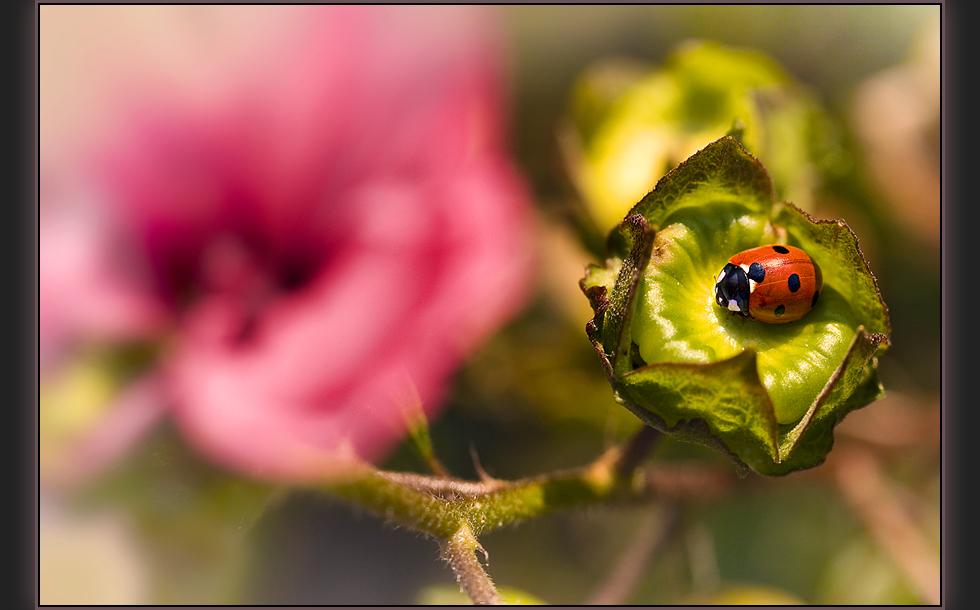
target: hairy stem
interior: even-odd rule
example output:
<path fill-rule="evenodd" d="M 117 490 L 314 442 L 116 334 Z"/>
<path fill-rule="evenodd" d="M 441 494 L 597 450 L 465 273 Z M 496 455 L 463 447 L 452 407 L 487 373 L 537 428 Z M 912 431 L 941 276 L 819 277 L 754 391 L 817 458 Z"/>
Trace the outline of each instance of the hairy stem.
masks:
<path fill-rule="evenodd" d="M 475 538 L 482 533 L 561 510 L 612 501 L 637 501 L 661 496 L 714 495 L 726 489 L 732 481 L 717 472 L 691 471 L 675 465 L 668 470 L 639 466 L 658 436 L 655 430 L 645 427 L 622 447 L 614 447 L 584 467 L 512 481 L 487 479 L 477 483 L 444 476 L 384 471 L 367 466 L 348 479 L 328 485 L 327 490 L 440 541 L 443 556 L 453 569 L 462 588 L 477 603 L 491 603 L 497 593 L 475 555 L 477 549 L 483 550 Z"/>
<path fill-rule="evenodd" d="M 624 491 L 624 482 L 616 479 L 614 468 L 617 451 L 606 454 L 594 463 L 583 468 L 513 481 L 470 482 L 452 478 L 371 470 L 355 478 L 331 485 L 331 491 L 420 532 L 445 540 L 451 538 L 465 525 L 475 535 L 524 520 L 574 506 L 605 501 Z"/>
<path fill-rule="evenodd" d="M 647 500 L 664 495 L 672 497 L 715 496 L 724 493 L 734 481 L 725 472 L 673 465 L 668 469 L 651 466 L 640 468 L 640 447 L 648 449 L 656 435 L 648 434 L 645 429 L 623 447 L 614 447 L 586 466 L 513 481 L 488 480 L 475 482 L 447 477 L 384 471 L 366 466 L 357 476 L 329 485 L 327 490 L 410 528 L 442 540 L 449 540 L 464 524 L 475 535 L 561 510 L 611 501 Z"/>
<path fill-rule="evenodd" d="M 447 561 L 455 574 L 460 587 L 471 599 L 477 605 L 501 604 L 500 596 L 476 555 L 478 549 L 487 556 L 486 552 L 477 540 L 468 526 L 463 525 L 452 537 L 441 544 L 441 554 L 443 559 Z"/>

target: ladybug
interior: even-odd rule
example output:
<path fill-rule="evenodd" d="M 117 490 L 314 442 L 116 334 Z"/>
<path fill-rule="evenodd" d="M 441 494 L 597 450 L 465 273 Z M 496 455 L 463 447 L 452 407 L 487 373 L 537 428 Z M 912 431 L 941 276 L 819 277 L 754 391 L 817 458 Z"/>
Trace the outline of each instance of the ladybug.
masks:
<path fill-rule="evenodd" d="M 772 244 L 746 250 L 732 256 L 717 278 L 715 290 L 717 303 L 725 309 L 767 323 L 785 323 L 799 320 L 812 310 L 818 300 L 822 286 L 822 274 L 818 265 L 801 249 L 791 246 Z"/>

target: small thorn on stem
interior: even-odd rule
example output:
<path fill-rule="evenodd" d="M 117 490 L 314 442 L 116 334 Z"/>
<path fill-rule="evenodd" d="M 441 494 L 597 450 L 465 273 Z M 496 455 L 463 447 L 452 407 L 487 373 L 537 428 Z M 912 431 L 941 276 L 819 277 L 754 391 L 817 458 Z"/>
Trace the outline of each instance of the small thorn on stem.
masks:
<path fill-rule="evenodd" d="M 495 479 L 486 472 L 483 468 L 476 449 L 474 445 L 471 444 L 469 448 L 474 467 L 481 481 L 485 483 L 490 483 L 495 482 Z"/>

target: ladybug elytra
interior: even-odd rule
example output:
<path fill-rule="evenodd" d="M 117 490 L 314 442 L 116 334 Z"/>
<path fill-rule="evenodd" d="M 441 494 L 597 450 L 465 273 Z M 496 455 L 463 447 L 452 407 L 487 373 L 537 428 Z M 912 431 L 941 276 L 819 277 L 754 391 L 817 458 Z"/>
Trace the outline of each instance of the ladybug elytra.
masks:
<path fill-rule="evenodd" d="M 812 310 L 817 302 L 822 286 L 822 275 L 819 266 L 801 249 L 791 246 L 772 244 L 746 250 L 731 257 L 717 278 L 715 290 L 717 303 L 725 309 L 767 323 L 785 323 L 799 320 Z"/>

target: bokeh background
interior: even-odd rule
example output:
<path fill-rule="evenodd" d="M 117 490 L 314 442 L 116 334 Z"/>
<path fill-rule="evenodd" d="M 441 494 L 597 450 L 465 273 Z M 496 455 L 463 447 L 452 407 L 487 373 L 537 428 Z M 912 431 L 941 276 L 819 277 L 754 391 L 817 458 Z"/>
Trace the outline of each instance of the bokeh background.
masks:
<path fill-rule="evenodd" d="M 686 604 L 691 603 L 927 604 L 939 602 L 941 499 L 940 46 L 940 5 L 624 6 L 502 6 L 494 14 L 503 37 L 509 100 L 508 147 L 532 194 L 536 251 L 533 290 L 518 316 L 483 344 L 453 378 L 445 408 L 430 426 L 438 457 L 458 476 L 476 478 L 475 458 L 492 477 L 515 478 L 588 463 L 605 448 L 635 431 L 640 422 L 616 404 L 583 326 L 593 313 L 576 285 L 586 266 L 601 254 L 581 238 L 582 205 L 563 164 L 557 136 L 575 79 L 595 61 L 619 55 L 657 67 L 677 44 L 691 37 L 756 48 L 769 54 L 812 91 L 843 130 L 842 144 L 851 160 L 847 173 L 826 187 L 811 213 L 820 218 L 844 218 L 857 234 L 890 311 L 893 345 L 879 363 L 887 398 L 851 415 L 837 428 L 835 448 L 825 466 L 786 477 L 736 479 L 730 463 L 707 450 L 666 440 L 656 450 L 657 461 L 716 469 L 727 482 L 722 488 L 661 504 L 597 507 L 540 519 L 482 537 L 494 582 L 550 603 Z M 243 479 L 200 458 L 164 420 L 116 467 L 77 489 L 52 491 L 41 520 L 41 603 L 403 604 L 460 602 L 452 574 L 440 560 L 436 543 L 327 495 Z M 70 103 L 62 116 L 43 111 L 58 106 L 49 97 L 74 87 L 71 23 L 41 12 L 41 73 L 53 87 L 41 89 L 42 135 L 73 129 Z M 416 470 L 424 467 L 407 447 L 398 447 L 386 459 L 387 468 Z M 632 570 L 636 573 L 630 585 L 610 585 Z"/>

